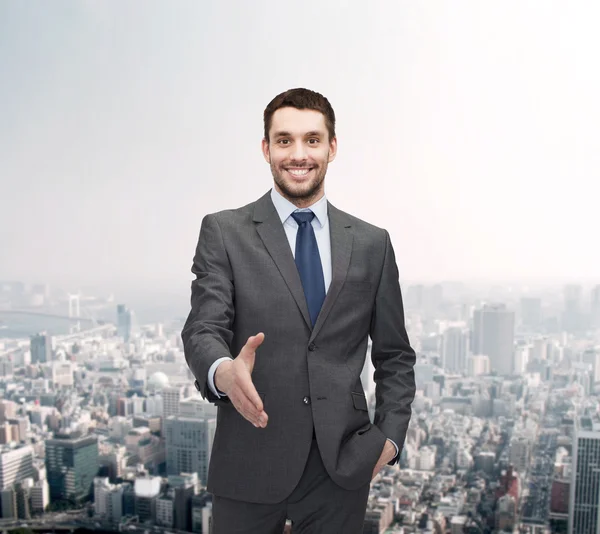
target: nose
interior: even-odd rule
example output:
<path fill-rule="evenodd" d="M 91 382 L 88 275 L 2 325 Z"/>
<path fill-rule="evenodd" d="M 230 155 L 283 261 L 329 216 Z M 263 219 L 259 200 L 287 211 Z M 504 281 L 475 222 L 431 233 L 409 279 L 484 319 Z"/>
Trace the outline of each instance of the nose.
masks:
<path fill-rule="evenodd" d="M 291 159 L 296 162 L 304 162 L 307 158 L 307 154 L 306 149 L 303 143 L 297 142 L 293 144 L 290 156 Z"/>

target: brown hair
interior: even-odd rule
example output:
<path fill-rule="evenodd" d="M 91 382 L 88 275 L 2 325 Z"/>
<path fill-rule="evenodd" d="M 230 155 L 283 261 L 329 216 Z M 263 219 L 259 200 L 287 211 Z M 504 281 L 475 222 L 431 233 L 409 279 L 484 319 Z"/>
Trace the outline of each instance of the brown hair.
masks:
<path fill-rule="evenodd" d="M 269 132 L 271 125 L 272 117 L 276 110 L 286 107 L 292 107 L 298 109 L 308 109 L 317 111 L 323 114 L 325 118 L 325 122 L 329 135 L 330 142 L 335 136 L 335 115 L 332 107 L 327 98 L 319 93 L 303 88 L 294 88 L 286 91 L 276 96 L 267 106 L 264 111 L 264 136 L 265 140 L 269 141 Z"/>

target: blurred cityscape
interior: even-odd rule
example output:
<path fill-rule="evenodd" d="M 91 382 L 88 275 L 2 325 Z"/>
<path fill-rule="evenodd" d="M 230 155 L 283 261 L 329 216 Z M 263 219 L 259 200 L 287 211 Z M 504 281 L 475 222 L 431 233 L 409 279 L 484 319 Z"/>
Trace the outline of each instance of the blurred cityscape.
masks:
<path fill-rule="evenodd" d="M 417 354 L 415 373 L 418 389 L 408 434 L 398 466 L 385 466 L 372 483 L 363 533 L 374 534 L 551 533 L 600 534 L 600 285 L 534 288 L 523 286 L 442 283 L 433 285 L 403 284 L 407 331 Z M 71 293 L 47 285 L 0 281 L 0 529 L 22 528 L 44 533 L 76 530 L 211 533 L 211 495 L 205 487 L 218 409 L 198 395 L 184 357 L 180 333 L 189 309 L 155 323 L 139 323 L 137 311 L 111 297 Z M 375 387 L 369 347 L 362 379 L 372 418 L 375 405 Z"/>

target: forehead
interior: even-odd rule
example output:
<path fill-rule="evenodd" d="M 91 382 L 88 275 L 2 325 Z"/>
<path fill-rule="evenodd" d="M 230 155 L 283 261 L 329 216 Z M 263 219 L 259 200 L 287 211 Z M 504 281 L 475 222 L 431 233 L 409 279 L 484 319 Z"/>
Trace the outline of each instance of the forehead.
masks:
<path fill-rule="evenodd" d="M 306 109 L 298 109 L 290 107 L 287 107 L 276 110 L 272 117 L 270 135 L 276 134 L 279 132 L 287 132 L 293 135 L 302 135 L 308 132 L 312 132 L 319 131 L 326 135 L 327 131 L 324 115 L 318 111 Z"/>

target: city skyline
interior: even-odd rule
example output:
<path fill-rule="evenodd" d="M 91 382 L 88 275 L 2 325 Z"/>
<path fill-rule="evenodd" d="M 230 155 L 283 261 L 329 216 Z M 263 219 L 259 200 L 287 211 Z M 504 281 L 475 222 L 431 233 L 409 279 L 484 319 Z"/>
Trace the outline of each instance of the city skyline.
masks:
<path fill-rule="evenodd" d="M 390 231 L 402 280 L 518 280 L 597 283 L 600 249 L 590 244 L 596 203 L 592 178 L 600 168 L 597 152 L 600 76 L 592 67 L 599 38 L 593 26 L 599 6 L 535 4 L 495 5 L 466 2 L 456 7 L 374 3 L 367 10 L 346 8 L 335 2 L 304 7 L 302 12 L 268 2 L 169 5 L 148 2 L 142 16 L 132 3 L 113 5 L 90 2 L 29 6 L 14 2 L 0 6 L 0 65 L 9 83 L 0 86 L 0 168 L 2 199 L 0 203 L 0 279 L 154 292 L 189 293 L 192 260 L 203 215 L 249 203 L 268 191 L 273 180 L 260 152 L 263 108 L 274 95 L 293 86 L 306 86 L 327 95 L 336 111 L 339 152 L 326 177 L 326 194 L 333 205 Z M 290 37 L 288 21 L 306 29 L 303 37 Z"/>
<path fill-rule="evenodd" d="M 567 285 L 536 297 L 518 294 L 506 299 L 512 306 L 486 304 L 475 292 L 452 291 L 451 285 L 409 285 L 404 298 L 407 334 L 416 353 L 415 373 L 417 393 L 400 461 L 371 482 L 364 529 L 384 533 L 438 531 L 450 534 L 500 532 L 506 527 L 525 534 L 537 532 L 566 532 L 572 523 L 574 532 L 598 533 L 590 524 L 598 510 L 588 510 L 587 496 L 595 483 L 582 476 L 600 440 L 598 397 L 600 390 L 600 285 L 593 290 L 586 301 L 582 286 Z M 181 334 L 183 320 L 165 315 L 157 322 L 134 321 L 135 310 L 113 299 L 66 295 L 48 287 L 0 282 L 1 318 L 9 325 L 18 318 L 9 311 L 30 304 L 32 327 L 36 311 L 53 310 L 65 314 L 111 310 L 112 319 L 102 323 L 73 324 L 73 329 L 36 334 L 14 333 L 0 340 L 0 433 L 2 518 L 10 522 L 25 521 L 32 526 L 47 520 L 61 525 L 77 523 L 112 529 L 130 524 L 137 515 L 140 532 L 152 525 L 198 532 L 211 522 L 210 494 L 205 487 L 216 427 L 217 410 L 192 384 L 194 377 L 185 362 Z M 378 386 L 371 353 L 372 345 L 368 344 L 360 379 L 369 416 L 373 422 Z M 578 432 L 578 420 L 587 428 L 584 436 Z M 582 444 L 582 438 L 591 438 L 591 445 Z M 45 443 L 45 459 L 39 452 Z"/>

